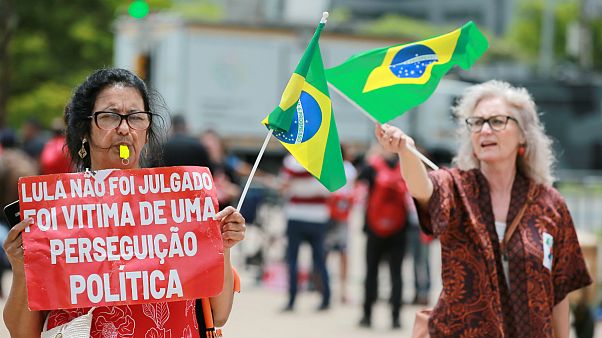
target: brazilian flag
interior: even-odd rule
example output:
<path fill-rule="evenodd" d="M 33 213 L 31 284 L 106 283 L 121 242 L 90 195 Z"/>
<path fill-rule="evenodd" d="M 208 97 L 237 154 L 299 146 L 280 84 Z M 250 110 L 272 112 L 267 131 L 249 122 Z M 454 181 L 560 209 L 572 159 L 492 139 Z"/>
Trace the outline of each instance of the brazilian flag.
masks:
<path fill-rule="evenodd" d="M 280 104 L 261 122 L 274 131 L 273 134 L 304 168 L 315 177 L 331 192 L 345 185 L 346 180 L 337 129 L 332 109 L 318 41 L 325 23 L 321 22 L 286 87 L 282 96 Z"/>
<path fill-rule="evenodd" d="M 393 46 L 367 51 L 353 56 L 340 65 L 326 70 L 327 79 L 340 93 L 356 103 L 381 123 L 385 123 L 425 101 L 433 93 L 442 77 L 456 64 L 465 69 L 471 67 L 482 55 L 488 47 L 488 42 L 472 21 L 450 33 L 414 43 Z"/>

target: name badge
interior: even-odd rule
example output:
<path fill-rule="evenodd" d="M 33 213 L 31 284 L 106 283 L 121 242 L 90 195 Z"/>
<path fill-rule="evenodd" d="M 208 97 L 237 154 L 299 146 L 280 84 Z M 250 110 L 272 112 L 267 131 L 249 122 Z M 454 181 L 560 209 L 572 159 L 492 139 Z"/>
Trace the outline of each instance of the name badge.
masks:
<path fill-rule="evenodd" d="M 542 242 L 543 240 L 543 266 L 547 268 L 547 269 L 551 271 L 552 270 L 553 256 L 553 243 L 554 241 L 553 236 L 548 233 L 544 232 L 543 235 Z"/>

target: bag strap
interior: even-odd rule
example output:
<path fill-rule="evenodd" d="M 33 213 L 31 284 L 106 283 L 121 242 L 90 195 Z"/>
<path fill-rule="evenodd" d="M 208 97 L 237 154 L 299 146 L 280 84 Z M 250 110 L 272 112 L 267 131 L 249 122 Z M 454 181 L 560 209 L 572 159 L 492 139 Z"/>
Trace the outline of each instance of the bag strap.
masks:
<path fill-rule="evenodd" d="M 200 300 L 202 308 L 203 316 L 204 321 L 206 330 L 205 334 L 206 338 L 217 338 L 222 337 L 222 332 L 220 328 L 216 328 L 213 321 L 213 316 L 210 302 L 209 298 L 201 298 Z M 240 279 L 239 275 L 236 270 L 237 269 L 232 268 L 233 278 L 233 292 L 240 292 Z"/>
<path fill-rule="evenodd" d="M 500 245 L 501 253 L 504 260 L 506 261 L 508 260 L 507 253 L 507 245 L 518 226 L 520 221 L 526 210 L 528 206 L 532 201 L 534 197 L 536 192 L 536 188 L 534 183 L 530 183 L 529 190 L 528 194 L 527 199 L 509 227 L 507 229 L 504 235 L 503 241 Z"/>
<path fill-rule="evenodd" d="M 208 298 L 202 298 L 201 301 L 203 313 L 206 329 L 206 337 L 209 338 L 221 337 L 221 330 L 215 328 L 214 324 L 213 319 L 212 311 L 210 302 Z"/>

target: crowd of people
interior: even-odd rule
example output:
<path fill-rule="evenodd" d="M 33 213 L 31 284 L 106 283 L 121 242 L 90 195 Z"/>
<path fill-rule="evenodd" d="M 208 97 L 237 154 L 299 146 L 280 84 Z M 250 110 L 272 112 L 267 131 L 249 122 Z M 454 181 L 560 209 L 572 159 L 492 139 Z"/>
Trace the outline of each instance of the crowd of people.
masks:
<path fill-rule="evenodd" d="M 391 328 L 400 329 L 403 296 L 402 266 L 405 255 L 411 255 L 414 266 L 414 295 L 410 303 L 422 306 L 431 304 L 430 242 L 437 237 L 441 244 L 443 289 L 428 320 L 428 331 L 432 337 L 467 336 L 509 337 L 568 337 L 569 323 L 568 293 L 591 283 L 568 210 L 561 196 L 552 186 L 554 155 L 530 94 L 503 82 L 491 81 L 470 88 L 454 108 L 459 120 L 460 148 L 452 163 L 448 158 L 438 161 L 454 168 L 428 172 L 422 163 L 408 148 L 415 147 L 414 141 L 400 129 L 389 125 L 376 126 L 375 134 L 378 145 L 362 156 L 354 156 L 343 146 L 343 154 L 347 186 L 331 194 L 291 156 L 285 156 L 279 173 L 264 173 L 281 198 L 286 222 L 286 249 L 281 255 L 288 268 L 288 298 L 282 311 L 293 312 L 299 292 L 299 248 L 305 241 L 311 246 L 313 271 L 321 300 L 315 309 L 326 312 L 333 304 L 329 265 L 338 264 L 338 298 L 342 304 L 349 305 L 347 288 L 350 214 L 353 208 L 362 209 L 365 238 L 365 274 L 362 313 L 358 323 L 360 327 L 371 328 L 373 308 L 379 297 L 379 266 L 387 260 L 390 279 Z M 22 176 L 111 168 L 127 169 L 154 166 L 196 165 L 210 168 L 217 187 L 219 204 L 225 208 L 219 213 L 225 250 L 224 290 L 234 290 L 234 276 L 230 260 L 230 248 L 242 240 L 245 232 L 245 216 L 231 207 L 240 196 L 242 183 L 249 170 L 249 165 L 231 155 L 219 134 L 210 128 L 197 137 L 193 136 L 183 116 L 173 115 L 169 129 L 163 122 L 164 106 L 159 98 L 153 96 L 137 76 L 123 69 L 101 69 L 90 75 L 76 90 L 65 110 L 64 125 L 54 121 L 51 133 L 44 133 L 39 123 L 32 120 L 23 125 L 20 140 L 15 132 L 7 129 L 0 133 L 0 206 L 18 199 L 16 181 Z M 14 336 L 39 335 L 45 322 L 51 327 L 63 324 L 88 310 L 37 312 L 27 308 L 21 232 L 32 221 L 27 219 L 12 228 L 3 225 L 0 235 L 4 243 L 3 267 L 13 269 L 13 282 L 4 313 L 6 325 Z M 210 300 L 217 326 L 224 324 L 232 308 L 233 292 L 224 292 Z M 172 316 L 166 326 L 182 331 L 196 319 L 180 314 L 188 311 L 186 303 L 169 303 Z M 131 315 L 138 330 L 145 330 L 142 306 L 115 307 Z M 126 164 L 120 159 L 118 146 L 126 143 L 133 158 Z M 93 326 L 92 336 L 101 336 L 101 325 Z M 102 307 L 94 312 L 113 311 L 112 307 Z M 327 262 L 335 253 L 339 260 Z"/>

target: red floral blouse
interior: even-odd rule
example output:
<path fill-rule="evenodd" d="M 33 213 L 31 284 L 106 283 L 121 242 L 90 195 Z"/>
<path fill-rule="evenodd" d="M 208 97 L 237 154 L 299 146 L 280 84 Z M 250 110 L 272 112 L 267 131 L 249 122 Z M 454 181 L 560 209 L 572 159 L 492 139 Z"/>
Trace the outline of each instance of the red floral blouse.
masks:
<path fill-rule="evenodd" d="M 424 230 L 439 237 L 441 244 L 443 289 L 429 320 L 430 337 L 553 337 L 552 314 L 554 306 L 565 298 L 569 292 L 591 284 L 591 280 L 577 238 L 571 216 L 563 199 L 554 188 L 542 185 L 533 186 L 536 193 L 520 221 L 518 227 L 508 242 L 509 286 L 504 276 L 499 241 L 495 228 L 488 183 L 479 170 L 442 169 L 429 174 L 434 186 L 434 190 L 427 209 L 419 209 L 420 224 Z M 518 173 L 512 188 L 510 205 L 506 222 L 510 224 L 526 201 L 529 186 L 535 184 Z"/>
<path fill-rule="evenodd" d="M 92 338 L 143 337 L 148 338 L 185 338 L 200 337 L 197 324 L 194 300 L 157 303 L 151 304 L 99 307 L 94 310 L 91 333 Z M 65 324 L 75 318 L 87 313 L 89 309 L 52 310 L 48 316 L 48 329 Z"/>

